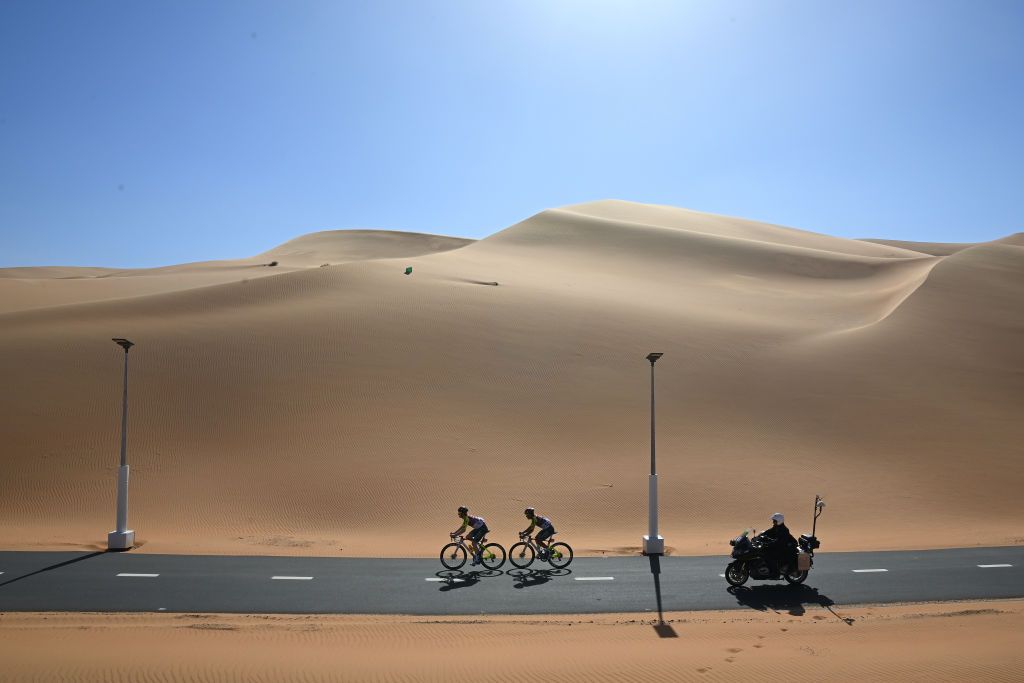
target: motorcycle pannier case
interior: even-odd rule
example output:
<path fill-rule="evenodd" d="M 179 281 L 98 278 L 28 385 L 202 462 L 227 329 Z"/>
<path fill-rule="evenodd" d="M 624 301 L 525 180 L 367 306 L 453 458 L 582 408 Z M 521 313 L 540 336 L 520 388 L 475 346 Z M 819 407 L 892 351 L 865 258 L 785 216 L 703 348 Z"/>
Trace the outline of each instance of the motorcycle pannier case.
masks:
<path fill-rule="evenodd" d="M 811 566 L 811 556 L 807 553 L 799 552 L 797 555 L 797 567 L 798 571 L 805 571 L 810 570 Z"/>

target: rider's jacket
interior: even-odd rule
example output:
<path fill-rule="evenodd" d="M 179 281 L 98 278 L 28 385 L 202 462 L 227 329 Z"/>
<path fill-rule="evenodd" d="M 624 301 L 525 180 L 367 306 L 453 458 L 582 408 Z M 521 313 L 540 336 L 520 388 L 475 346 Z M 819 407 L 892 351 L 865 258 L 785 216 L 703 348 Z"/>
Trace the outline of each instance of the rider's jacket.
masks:
<path fill-rule="evenodd" d="M 796 541 L 784 523 L 774 526 L 762 532 L 761 536 L 768 538 L 776 542 L 776 544 L 785 547 L 791 546 L 796 547 Z"/>
<path fill-rule="evenodd" d="M 485 525 L 485 520 L 481 517 L 471 515 L 467 515 L 464 520 L 464 527 L 469 526 L 475 529 L 478 529 Z"/>

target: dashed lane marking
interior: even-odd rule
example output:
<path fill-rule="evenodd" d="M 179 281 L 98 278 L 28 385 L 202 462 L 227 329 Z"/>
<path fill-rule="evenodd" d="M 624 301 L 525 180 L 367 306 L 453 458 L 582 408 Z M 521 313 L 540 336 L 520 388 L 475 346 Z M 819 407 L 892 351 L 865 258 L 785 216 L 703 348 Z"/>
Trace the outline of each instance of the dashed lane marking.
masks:
<path fill-rule="evenodd" d="M 1012 564 L 979 564 L 978 567 L 981 568 L 999 568 L 1012 567 Z"/>
<path fill-rule="evenodd" d="M 855 573 L 867 573 L 884 572 L 888 572 L 888 569 L 879 568 L 874 569 L 859 569 L 851 570 Z"/>
<path fill-rule="evenodd" d="M 725 578 L 725 574 L 719 574 L 718 576 L 721 578 Z"/>
<path fill-rule="evenodd" d="M 159 574 L 153 573 L 119 573 L 115 576 L 120 577 L 145 578 L 155 578 L 159 576 Z"/>
<path fill-rule="evenodd" d="M 433 577 L 428 577 L 430 578 L 425 578 L 425 581 L 432 582 L 464 582 L 464 579 L 458 578 L 449 579 Z"/>
<path fill-rule="evenodd" d="M 315 577 L 309 576 L 272 576 L 271 579 L 274 580 L 311 580 Z"/>
<path fill-rule="evenodd" d="M 609 581 L 614 580 L 614 577 L 575 577 L 575 581 Z"/>

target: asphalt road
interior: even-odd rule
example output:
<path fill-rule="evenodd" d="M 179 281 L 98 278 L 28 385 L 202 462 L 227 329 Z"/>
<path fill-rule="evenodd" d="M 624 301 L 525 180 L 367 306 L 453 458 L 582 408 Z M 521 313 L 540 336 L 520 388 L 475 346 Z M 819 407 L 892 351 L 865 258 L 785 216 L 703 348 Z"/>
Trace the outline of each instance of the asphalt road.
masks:
<path fill-rule="evenodd" d="M 660 557 L 660 574 L 654 575 L 649 557 L 578 558 L 564 571 L 535 563 L 529 571 L 507 565 L 492 573 L 467 566 L 460 571 L 444 571 L 437 559 L 385 559 L 193 556 L 121 553 L 0 552 L 0 611 L 39 611 L 289 613 L 319 613 L 445 615 L 630 612 L 659 611 L 675 611 L 742 608 L 800 613 L 808 606 L 1024 597 L 1024 546 L 923 551 L 815 554 L 815 566 L 803 587 L 777 582 L 750 581 L 744 588 L 730 590 L 723 577 L 727 557 Z"/>

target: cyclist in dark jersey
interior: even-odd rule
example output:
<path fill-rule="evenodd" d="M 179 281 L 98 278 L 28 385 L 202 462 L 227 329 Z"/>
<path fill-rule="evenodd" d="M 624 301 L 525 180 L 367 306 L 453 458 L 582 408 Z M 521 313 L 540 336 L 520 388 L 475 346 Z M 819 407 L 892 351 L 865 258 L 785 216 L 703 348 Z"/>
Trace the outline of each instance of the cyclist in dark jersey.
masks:
<path fill-rule="evenodd" d="M 481 560 L 482 548 L 481 543 L 489 530 L 484 519 L 481 517 L 469 515 L 467 506 L 460 506 L 458 509 L 458 515 L 462 521 L 462 525 L 455 531 L 450 534 L 453 537 L 460 534 L 469 527 L 473 528 L 466 538 L 470 543 L 473 554 L 472 565 L 480 564 Z"/>
<path fill-rule="evenodd" d="M 535 541 L 539 548 L 539 559 L 543 560 L 547 560 L 547 547 L 549 539 L 554 535 L 555 529 L 550 519 L 544 516 L 536 515 L 534 508 L 530 507 L 524 510 L 524 514 L 531 522 L 530 526 L 521 533 L 528 536 L 536 526 L 542 529 L 536 534 Z"/>

